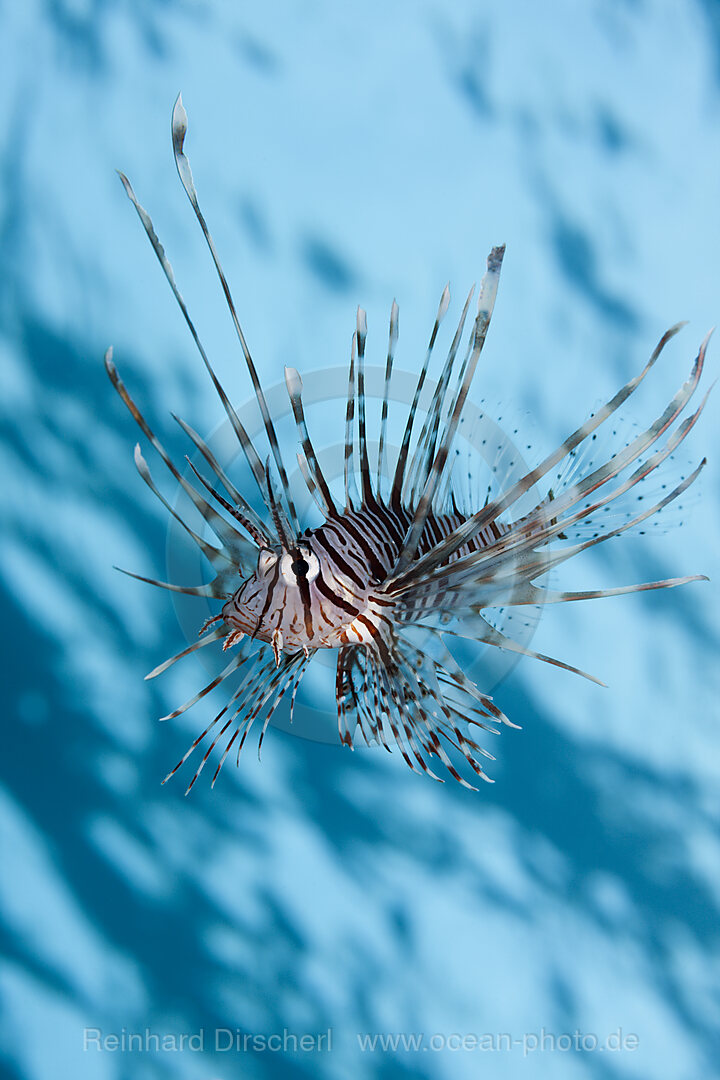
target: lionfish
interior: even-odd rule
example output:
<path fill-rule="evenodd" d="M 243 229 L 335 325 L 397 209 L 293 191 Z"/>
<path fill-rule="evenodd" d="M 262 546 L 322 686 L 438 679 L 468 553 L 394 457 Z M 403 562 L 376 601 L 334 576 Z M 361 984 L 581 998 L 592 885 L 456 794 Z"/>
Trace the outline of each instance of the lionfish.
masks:
<path fill-rule="evenodd" d="M 709 336 L 703 341 L 688 378 L 654 422 L 613 453 L 587 454 L 597 431 L 634 393 L 683 322 L 666 331 L 644 368 L 537 465 L 486 498 L 482 507 L 469 505 L 456 482 L 453 447 L 491 319 L 504 252 L 503 246 L 491 249 L 465 348 L 464 333 L 474 289 L 467 298 L 421 428 L 416 417 L 439 327 L 449 305 L 449 288 L 444 290 L 415 387 L 392 475 L 386 483 L 388 405 L 398 327 L 398 306 L 393 301 L 376 460 L 371 464 L 366 413 L 365 366 L 366 314 L 359 308 L 349 364 L 345 425 L 344 498 L 334 495 L 321 467 L 305 419 L 302 379 L 295 368 L 285 367 L 285 380 L 297 432 L 301 475 L 324 520 L 320 527 L 302 529 L 274 424 L 211 234 L 200 208 L 184 144 L 188 117 L 178 96 L 171 122 L 176 168 L 209 248 L 253 387 L 271 453 L 265 460 L 248 434 L 208 359 L 150 218 L 123 173 L 119 176 L 138 214 L 255 479 L 265 510 L 259 514 L 236 488 L 205 441 L 184 420 L 177 420 L 214 474 L 210 480 L 189 462 L 198 487 L 182 475 L 150 428 L 119 377 L 109 348 L 104 359 L 111 381 L 150 443 L 215 535 L 219 546 L 198 535 L 157 489 L 138 444 L 134 462 L 144 480 L 191 537 L 217 573 L 211 583 L 190 587 L 130 575 L 168 590 L 222 601 L 222 609 L 201 628 L 199 640 L 150 672 L 149 679 L 196 650 L 223 639 L 223 650 L 235 649 L 230 662 L 210 683 L 163 719 L 178 717 L 241 668 L 241 679 L 228 700 L 165 779 L 169 779 L 208 736 L 212 737 L 187 788 L 188 792 L 220 743 L 212 786 L 231 750 L 238 761 L 251 728 L 260 726 L 259 747 L 275 710 L 288 694 L 293 709 L 300 680 L 318 650 L 336 651 L 336 703 L 339 740 L 351 749 L 358 734 L 366 743 L 398 748 L 409 768 L 443 781 L 430 764 L 472 790 L 478 789 L 459 771 L 465 761 L 474 778 L 492 782 L 480 762 L 494 757 L 476 741 L 476 728 L 498 733 L 500 724 L 516 727 L 459 663 L 446 638 L 453 636 L 528 656 L 601 682 L 567 663 L 532 650 L 504 632 L 491 612 L 518 605 L 554 604 L 671 587 L 706 578 L 696 575 L 591 591 L 558 591 L 543 585 L 549 571 L 586 550 L 642 523 L 679 498 L 698 476 L 706 459 L 674 486 L 663 484 L 657 496 L 599 529 L 592 524 L 619 499 L 659 468 L 692 430 L 708 395 L 690 416 L 679 420 L 699 384 Z M 556 483 L 512 521 L 510 512 L 551 477 Z"/>

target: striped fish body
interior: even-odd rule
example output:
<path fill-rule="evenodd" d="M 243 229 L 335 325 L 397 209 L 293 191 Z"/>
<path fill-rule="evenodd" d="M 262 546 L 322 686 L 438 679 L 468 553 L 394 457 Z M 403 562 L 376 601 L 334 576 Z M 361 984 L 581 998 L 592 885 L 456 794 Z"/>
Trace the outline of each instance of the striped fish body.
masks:
<path fill-rule="evenodd" d="M 260 549 L 256 572 L 246 579 L 222 609 L 223 620 L 234 630 L 275 645 L 278 662 L 280 652 L 372 644 L 380 634 L 389 642 L 399 615 L 399 604 L 383 590 L 402 549 L 403 541 L 413 520 L 413 512 L 405 507 L 394 510 L 374 499 L 372 506 L 349 510 L 315 529 L 306 531 L 290 550 L 280 546 L 278 550 Z M 419 541 L 416 559 L 427 553 L 467 521 L 458 511 L 441 514 L 429 514 Z M 496 521 L 453 553 L 449 562 L 479 550 L 508 531 L 508 526 Z M 438 603 L 431 590 L 412 611 L 415 620 Z"/>

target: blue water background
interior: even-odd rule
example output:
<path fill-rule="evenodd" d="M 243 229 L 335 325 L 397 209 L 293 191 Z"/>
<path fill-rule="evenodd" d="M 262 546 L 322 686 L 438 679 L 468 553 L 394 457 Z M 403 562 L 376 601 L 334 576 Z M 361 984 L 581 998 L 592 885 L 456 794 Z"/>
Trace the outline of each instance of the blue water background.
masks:
<path fill-rule="evenodd" d="M 608 690 L 526 660 L 497 691 L 502 708 L 524 727 L 495 741 L 494 783 L 476 794 L 410 774 L 398 754 L 348 752 L 270 731 L 261 765 L 250 755 L 215 788 L 158 784 L 203 722 L 202 706 L 174 724 L 156 720 L 199 687 L 205 669 L 193 659 L 151 684 L 142 675 L 184 644 L 167 596 L 115 573 L 113 563 L 162 577 L 167 520 L 133 470 L 134 425 L 106 379 L 101 358 L 108 343 L 147 416 L 180 459 L 187 447 L 168 414 L 176 410 L 202 433 L 221 422 L 220 408 L 114 170 L 126 170 L 153 215 L 209 349 L 235 401 L 246 401 L 250 389 L 202 240 L 173 169 L 169 114 L 179 89 L 190 113 L 190 158 L 262 378 L 275 384 L 287 362 L 302 370 L 344 362 L 358 302 L 367 307 L 373 362 L 382 363 L 390 301 L 401 304 L 401 366 L 417 367 L 441 289 L 449 276 L 458 296 L 481 275 L 491 245 L 508 243 L 496 314 L 478 377 L 487 396 L 532 416 L 537 452 L 547 451 L 639 368 L 667 325 L 688 318 L 636 409 L 648 421 L 681 383 L 703 335 L 720 316 L 720 17 L 716 3 L 370 3 L 249 4 L 32 0 L 0 5 L 0 316 L 3 688 L 0 915 L 3 1075 L 13 1080 L 279 1077 L 564 1078 L 694 1080 L 720 1075 L 720 735 L 718 707 L 718 393 L 686 451 L 689 463 L 709 455 L 700 495 L 668 535 L 618 542 L 587 556 L 567 582 L 607 586 L 704 571 L 712 583 L 546 611 L 534 644 L 606 679 Z M 197 1033 L 333 1032 L 332 1052 L 125 1053 L 82 1048 L 84 1029 Z M 552 1050 L 360 1052 L 357 1033 L 592 1033 L 601 1041 L 617 1030 L 638 1035 L 638 1049 L 612 1053 Z M 718 344 L 710 349 L 711 379 L 718 372 Z"/>

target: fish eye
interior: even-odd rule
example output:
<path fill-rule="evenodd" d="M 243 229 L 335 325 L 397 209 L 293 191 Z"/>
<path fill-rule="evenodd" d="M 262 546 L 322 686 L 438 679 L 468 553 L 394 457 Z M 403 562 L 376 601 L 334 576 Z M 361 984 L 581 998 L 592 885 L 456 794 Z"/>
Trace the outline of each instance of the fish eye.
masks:
<path fill-rule="evenodd" d="M 316 577 L 319 571 L 319 563 L 316 555 L 308 548 L 303 545 L 297 552 L 297 559 L 294 555 L 286 554 L 282 557 L 281 568 L 283 578 L 287 584 L 298 585 L 303 578 L 310 582 Z"/>
<path fill-rule="evenodd" d="M 261 573 L 267 573 L 270 568 L 276 563 L 278 557 L 276 553 L 268 549 L 261 549 L 258 556 L 257 570 Z"/>
<path fill-rule="evenodd" d="M 301 551 L 302 560 L 305 565 L 305 576 L 308 582 L 312 582 L 318 575 L 320 570 L 320 564 L 318 558 L 310 548 L 303 548 Z"/>

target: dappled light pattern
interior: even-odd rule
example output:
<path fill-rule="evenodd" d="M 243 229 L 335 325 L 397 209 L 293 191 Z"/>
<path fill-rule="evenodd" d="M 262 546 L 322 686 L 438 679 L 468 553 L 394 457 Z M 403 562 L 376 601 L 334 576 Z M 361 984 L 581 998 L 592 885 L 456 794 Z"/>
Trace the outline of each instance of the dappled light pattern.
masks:
<path fill-rule="evenodd" d="M 276 19 L 214 3 L 41 3 L 6 6 L 0 18 L 11 50 L 0 109 L 0 357 L 4 526 L 0 554 L 5 735 L 0 796 L 1 1067 L 10 1080 L 281 1077 L 516 1077 L 524 1067 L 545 1078 L 693 1080 L 716 1070 L 720 908 L 717 701 L 718 614 L 711 584 L 544 613 L 537 642 L 606 680 L 607 690 L 524 660 L 494 693 L 522 729 L 493 744 L 496 783 L 478 793 L 427 782 L 380 749 L 351 752 L 269 730 L 260 767 L 250 755 L 214 789 L 158 783 L 196 734 L 196 720 L 156 721 L 197 689 L 200 664 L 176 665 L 159 686 L 141 677 L 184 643 L 167 598 L 112 571 L 113 562 L 162 577 L 167 522 L 128 465 L 134 434 L 101 366 L 110 342 L 133 393 L 174 455 L 186 452 L 169 410 L 206 432 L 220 419 L 112 169 L 125 166 L 150 203 L 186 294 L 194 292 L 213 357 L 237 403 L 251 392 L 210 295 L 211 268 L 190 239 L 181 198 L 165 203 L 168 103 L 180 88 L 203 140 L 193 159 L 262 379 L 277 382 L 285 362 L 304 370 L 343 361 L 357 301 L 378 328 L 397 289 L 408 337 L 398 364 L 416 371 L 410 326 L 420 327 L 448 273 L 459 287 L 480 273 L 490 243 L 506 239 L 510 253 L 484 375 L 497 396 L 522 388 L 518 406 L 531 408 L 549 450 L 604 393 L 644 363 L 646 348 L 675 319 L 691 318 L 694 343 L 716 319 L 716 192 L 697 163 L 718 157 L 709 108 L 720 92 L 710 4 L 668 12 L 616 2 L 569 17 L 515 4 L 479 19 L 471 2 L 418 11 L 409 36 L 404 5 L 365 6 L 363 24 L 326 1 L 308 13 L 282 3 Z M 701 500 L 666 534 L 587 560 L 588 588 L 702 572 L 717 579 L 718 482 L 712 439 L 697 433 L 687 454 L 692 465 L 709 449 Z M 635 1052 L 361 1052 L 358 1032 L 614 1032 L 638 1034 Z M 83 1051 L 83 1029 L 205 1033 L 205 1053 Z M 243 1033 L 332 1032 L 332 1052 L 212 1051 L 215 1028 Z M 686 374 L 688 338 L 664 356 L 658 402 Z M 717 430 L 717 402 L 710 398 L 704 434 Z M 645 400 L 637 420 L 656 415 Z"/>

